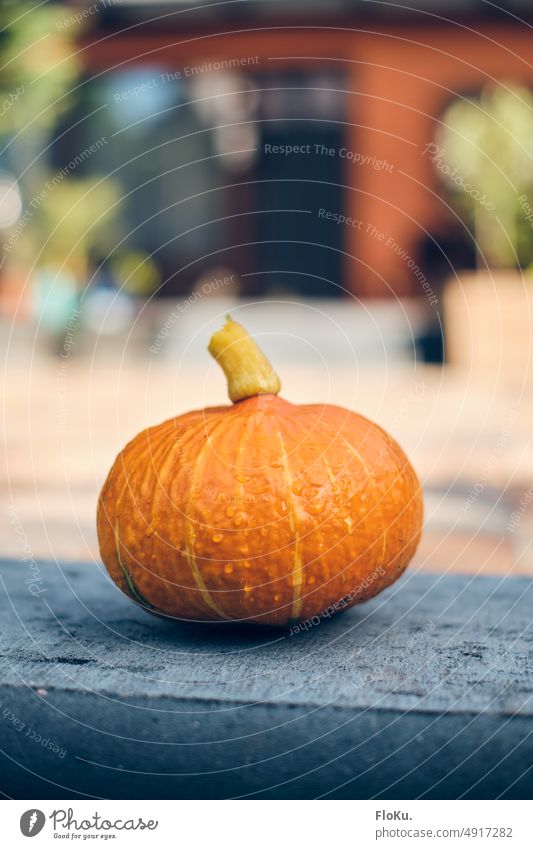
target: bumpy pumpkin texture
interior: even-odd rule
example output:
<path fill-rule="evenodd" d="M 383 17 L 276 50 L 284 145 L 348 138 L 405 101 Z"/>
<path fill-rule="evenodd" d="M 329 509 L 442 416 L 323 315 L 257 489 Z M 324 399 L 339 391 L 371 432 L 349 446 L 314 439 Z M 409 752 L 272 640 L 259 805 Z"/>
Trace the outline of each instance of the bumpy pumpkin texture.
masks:
<path fill-rule="evenodd" d="M 112 578 L 125 593 L 151 611 L 189 620 L 239 620 L 280 626 L 339 610 L 374 596 L 399 577 L 414 554 L 421 532 L 423 507 L 419 481 L 403 450 L 382 428 L 358 414 L 333 405 L 294 405 L 276 395 L 280 381 L 241 326 L 231 321 L 213 338 L 210 349 L 227 373 L 233 405 L 193 411 L 142 431 L 118 455 L 99 498 L 97 524 L 102 558 Z M 260 394 L 254 393 L 254 378 Z"/>

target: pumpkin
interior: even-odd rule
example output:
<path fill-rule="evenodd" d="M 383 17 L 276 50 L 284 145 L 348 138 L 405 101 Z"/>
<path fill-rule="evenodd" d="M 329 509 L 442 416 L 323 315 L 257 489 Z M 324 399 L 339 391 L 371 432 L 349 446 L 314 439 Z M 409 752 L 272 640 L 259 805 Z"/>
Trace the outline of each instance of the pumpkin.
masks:
<path fill-rule="evenodd" d="M 207 408 L 183 414 L 141 432 L 118 454 L 100 494 L 97 519 L 100 554 L 113 580 L 129 596 L 149 611 L 185 620 L 232 620 L 283 626 L 325 616 L 376 595 L 400 576 L 415 552 L 421 532 L 423 506 L 419 481 L 404 452 L 389 434 L 367 418 L 338 406 L 319 404 L 295 405 L 279 397 L 280 381 L 266 358 L 242 326 L 229 318 L 223 328 L 212 336 L 208 349 L 225 371 L 232 405 Z"/>

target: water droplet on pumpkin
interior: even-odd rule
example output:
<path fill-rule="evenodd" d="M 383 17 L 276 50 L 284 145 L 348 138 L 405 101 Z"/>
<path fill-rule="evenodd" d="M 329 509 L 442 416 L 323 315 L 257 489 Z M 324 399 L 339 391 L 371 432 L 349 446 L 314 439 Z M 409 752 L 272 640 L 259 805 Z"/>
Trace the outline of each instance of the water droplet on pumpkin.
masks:
<path fill-rule="evenodd" d="M 226 574 L 230 574 L 232 573 L 234 569 L 233 564 L 229 563 L 224 566 L 224 573 Z"/>
<path fill-rule="evenodd" d="M 229 506 L 226 511 L 226 513 L 228 517 L 232 517 L 235 513 L 235 508 L 231 506 Z"/>
<path fill-rule="evenodd" d="M 276 602 L 276 603 L 280 601 L 282 597 L 281 594 L 278 593 L 274 595 L 274 602 Z"/>
<path fill-rule="evenodd" d="M 317 500 L 310 503 L 308 507 L 308 511 L 314 515 L 319 514 L 323 512 L 325 508 L 325 500 Z"/>
<path fill-rule="evenodd" d="M 314 584 L 315 582 L 315 578 L 312 574 L 310 577 L 309 575 L 308 582 L 310 584 Z"/>
<path fill-rule="evenodd" d="M 283 512 L 286 512 L 287 510 L 287 503 L 283 500 L 281 503 L 281 508 Z"/>
<path fill-rule="evenodd" d="M 241 524 L 242 526 L 243 518 L 242 514 L 238 514 L 235 516 L 234 523 L 236 527 L 239 527 Z"/>
<path fill-rule="evenodd" d="M 350 530 L 351 530 L 353 523 L 351 518 L 349 517 L 345 517 L 344 520 L 343 520 Z"/>
<path fill-rule="evenodd" d="M 261 535 L 263 536 L 267 536 L 268 532 L 267 528 L 266 527 L 262 527 L 260 531 Z"/>
<path fill-rule="evenodd" d="M 249 553 L 249 546 L 247 545 L 241 545 L 239 549 L 240 553 L 245 554 Z"/>
<path fill-rule="evenodd" d="M 243 589 L 245 593 L 249 594 L 252 590 L 252 587 L 248 586 L 249 585 L 244 585 Z"/>
<path fill-rule="evenodd" d="M 236 479 L 239 483 L 243 484 L 247 482 L 248 478 L 243 474 L 241 473 L 237 475 Z"/>
<path fill-rule="evenodd" d="M 149 537 L 153 534 L 153 530 L 155 530 L 151 527 L 148 527 L 145 533 L 146 536 Z"/>
<path fill-rule="evenodd" d="M 212 541 L 216 543 L 220 542 L 223 538 L 223 537 L 221 534 L 217 533 L 212 536 Z"/>
<path fill-rule="evenodd" d="M 301 494 L 303 487 L 301 481 L 297 480 L 296 480 L 291 484 L 291 489 L 294 494 L 298 496 Z"/>
<path fill-rule="evenodd" d="M 242 561 L 242 567 L 246 568 L 250 568 L 251 566 L 251 565 L 250 561 L 244 560 L 246 561 Z"/>

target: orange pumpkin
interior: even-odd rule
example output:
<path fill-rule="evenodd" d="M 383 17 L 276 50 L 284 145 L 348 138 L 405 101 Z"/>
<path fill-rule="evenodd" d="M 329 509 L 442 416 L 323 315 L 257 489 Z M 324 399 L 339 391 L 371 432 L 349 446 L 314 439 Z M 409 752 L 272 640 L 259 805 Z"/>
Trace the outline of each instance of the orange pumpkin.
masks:
<path fill-rule="evenodd" d="M 277 396 L 281 383 L 269 363 L 242 326 L 229 319 L 222 330 L 212 336 L 209 349 L 227 375 L 232 406 L 214 407 L 187 413 L 141 432 L 119 454 L 108 476 L 99 499 L 97 524 L 101 556 L 112 578 L 127 595 L 151 611 L 187 620 L 236 620 L 281 626 L 323 616 L 373 597 L 399 577 L 414 554 L 421 534 L 423 506 L 420 486 L 414 470 L 400 447 L 382 428 L 362 416 L 341 407 L 328 405 L 295 405 Z"/>

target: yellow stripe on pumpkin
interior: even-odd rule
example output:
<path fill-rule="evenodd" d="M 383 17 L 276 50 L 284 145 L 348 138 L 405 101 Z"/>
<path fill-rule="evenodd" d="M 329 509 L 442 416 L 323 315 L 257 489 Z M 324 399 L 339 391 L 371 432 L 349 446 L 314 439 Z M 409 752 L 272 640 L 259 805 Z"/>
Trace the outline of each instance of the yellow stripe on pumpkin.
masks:
<path fill-rule="evenodd" d="M 297 503 L 292 492 L 292 488 L 293 481 L 289 466 L 289 462 L 282 434 L 278 431 L 280 446 L 282 467 L 284 471 L 287 493 L 287 498 L 291 506 L 289 514 L 289 518 L 291 533 L 294 539 L 294 546 L 292 580 L 293 592 L 293 598 L 291 614 L 291 619 L 297 619 L 300 617 L 303 605 L 302 595 L 303 577 L 303 566 L 301 556 L 301 540 L 297 520 Z"/>
<path fill-rule="evenodd" d="M 184 511 L 189 539 L 184 548 L 185 557 L 190 568 L 193 578 L 205 604 L 219 616 L 223 619 L 227 620 L 229 618 L 214 600 L 211 595 L 206 585 L 197 563 L 195 552 L 196 537 L 193 523 L 189 515 L 189 507 L 196 482 L 196 476 L 200 460 L 206 449 L 211 444 L 213 431 L 221 424 L 227 424 L 222 417 L 214 426 L 205 443 L 200 450 L 196 458 L 196 462 L 192 471 L 189 494 Z"/>

